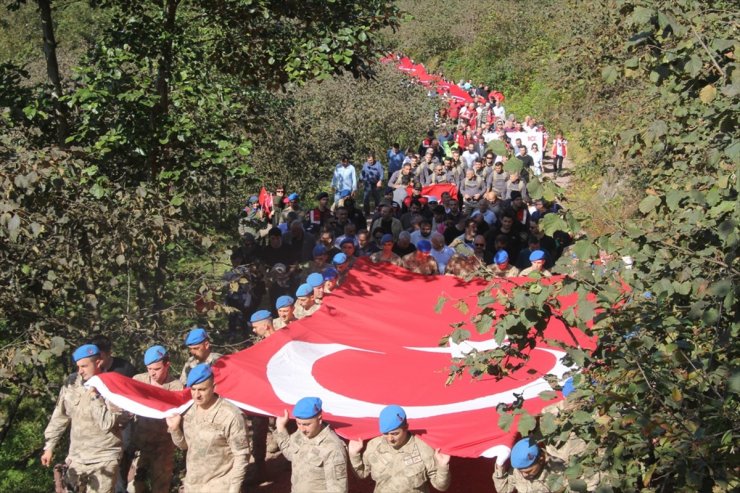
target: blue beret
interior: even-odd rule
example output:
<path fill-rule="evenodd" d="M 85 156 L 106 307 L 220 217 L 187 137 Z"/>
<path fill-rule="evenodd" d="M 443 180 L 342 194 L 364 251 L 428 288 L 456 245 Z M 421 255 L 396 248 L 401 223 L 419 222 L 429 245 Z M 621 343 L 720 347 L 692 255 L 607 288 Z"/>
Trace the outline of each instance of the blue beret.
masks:
<path fill-rule="evenodd" d="M 90 357 L 99 355 L 101 353 L 97 345 L 91 344 L 86 344 L 76 349 L 73 353 L 73 358 L 75 363 L 82 359 Z"/>
<path fill-rule="evenodd" d="M 382 245 L 389 242 L 393 243 L 394 239 L 392 234 L 387 233 L 383 235 L 381 239 L 381 245 Z"/>
<path fill-rule="evenodd" d="M 536 250 L 530 253 L 529 260 L 532 261 L 537 261 L 545 259 L 545 252 L 541 250 Z"/>
<path fill-rule="evenodd" d="M 205 363 L 201 363 L 190 370 L 188 374 L 187 380 L 186 387 L 192 387 L 193 385 L 201 383 L 207 380 L 213 376 L 212 370 L 209 364 Z"/>
<path fill-rule="evenodd" d="M 272 315 L 270 311 L 266 310 L 260 310 L 256 312 L 250 317 L 250 322 L 253 323 L 261 321 L 268 319 L 272 319 Z"/>
<path fill-rule="evenodd" d="M 496 264 L 503 264 L 507 262 L 508 262 L 509 258 L 508 254 L 505 250 L 501 250 L 496 253 L 494 260 Z"/>
<path fill-rule="evenodd" d="M 257 200 L 259 200 L 257 196 L 254 195 L 249 198 L 249 203 L 254 203 L 259 201 Z"/>
<path fill-rule="evenodd" d="M 146 350 L 144 357 L 144 364 L 149 365 L 162 360 L 167 354 L 167 350 L 163 346 L 159 345 L 155 345 Z"/>
<path fill-rule="evenodd" d="M 335 269 L 330 267 L 330 268 L 325 269 L 323 272 L 323 277 L 325 281 L 328 280 L 336 279 L 338 276 L 338 271 Z"/>
<path fill-rule="evenodd" d="M 350 244 L 354 245 L 355 243 L 354 239 L 349 237 L 345 237 L 340 243 L 340 247 L 346 244 Z"/>
<path fill-rule="evenodd" d="M 332 260 L 335 265 L 339 265 L 344 263 L 347 262 L 347 256 L 343 253 L 337 253 L 333 258 L 333 260 Z"/>
<path fill-rule="evenodd" d="M 313 255 L 314 257 L 322 255 L 324 255 L 328 252 L 325 246 L 321 244 L 317 244 L 313 249 Z"/>
<path fill-rule="evenodd" d="M 193 328 L 186 337 L 185 342 L 185 346 L 190 346 L 199 344 L 208 339 L 208 336 L 206 330 L 202 328 Z"/>
<path fill-rule="evenodd" d="M 345 190 L 342 190 L 339 192 L 340 198 L 345 198 L 351 195 L 351 190 Z"/>
<path fill-rule="evenodd" d="M 295 193 L 291 193 L 288 197 L 288 198 L 290 201 L 294 201 L 298 199 L 299 198 L 299 194 Z"/>
<path fill-rule="evenodd" d="M 310 419 L 322 412 L 322 402 L 320 398 L 314 397 L 304 397 L 297 402 L 294 407 L 293 412 L 294 417 L 300 419 Z"/>
<path fill-rule="evenodd" d="M 278 309 L 286 307 L 291 305 L 294 303 L 294 299 L 288 295 L 284 295 L 279 297 L 276 301 L 276 309 Z"/>
<path fill-rule="evenodd" d="M 313 289 L 309 284 L 305 283 L 299 286 L 296 292 L 296 296 L 299 297 L 305 297 L 310 295 L 313 293 Z"/>
<path fill-rule="evenodd" d="M 575 391 L 575 387 L 573 382 L 573 378 L 571 377 L 566 380 L 562 386 L 562 393 L 564 397 L 566 397 Z"/>
<path fill-rule="evenodd" d="M 324 280 L 322 274 L 316 273 L 312 273 L 307 277 L 306 281 L 313 289 L 322 285 Z"/>
<path fill-rule="evenodd" d="M 379 416 L 379 428 L 381 433 L 388 433 L 402 426 L 406 421 L 406 414 L 402 407 L 395 405 L 389 405 L 382 410 Z"/>
<path fill-rule="evenodd" d="M 539 447 L 533 439 L 529 438 L 524 438 L 517 442 L 512 449 L 511 452 L 510 460 L 512 467 L 519 469 L 527 468 L 533 465 L 539 457 L 540 451 Z"/>
<path fill-rule="evenodd" d="M 424 253 L 427 253 L 431 251 L 432 246 L 430 241 L 428 240 L 423 239 L 418 242 L 416 246 L 418 250 Z"/>

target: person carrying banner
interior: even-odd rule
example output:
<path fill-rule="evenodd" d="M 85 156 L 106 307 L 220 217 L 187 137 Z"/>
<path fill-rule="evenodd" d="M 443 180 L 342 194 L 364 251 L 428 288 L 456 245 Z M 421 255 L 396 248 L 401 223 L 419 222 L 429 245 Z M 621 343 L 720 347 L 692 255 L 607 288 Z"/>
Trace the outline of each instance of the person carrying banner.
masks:
<path fill-rule="evenodd" d="M 103 373 L 102 368 L 103 361 L 98 347 L 92 344 L 86 344 L 76 349 L 72 355 L 79 372 L 68 379 L 60 391 L 56 406 L 44 432 L 45 440 L 44 451 L 41 457 L 41 464 L 47 467 L 51 465 L 54 449 L 61 439 L 69 425 L 70 429 L 70 444 L 66 461 L 67 469 L 65 477 L 65 484 L 73 489 L 86 488 L 87 493 L 112 493 L 119 475 L 119 462 L 122 452 L 122 428 L 129 416 L 109 403 L 98 394 L 97 390 L 85 388 L 84 383 L 94 376 Z"/>
<path fill-rule="evenodd" d="M 290 435 L 287 429 L 289 418 L 287 409 L 282 416 L 276 418 L 277 438 L 279 447 L 284 457 L 292 463 L 291 485 L 291 493 L 348 493 L 347 472 L 347 452 L 344 444 L 328 424 L 324 423 L 322 417 L 322 400 L 315 397 L 304 397 L 295 404 L 293 411 L 298 430 Z"/>
<path fill-rule="evenodd" d="M 175 447 L 167 430 L 167 426 L 165 420 L 135 416 L 133 423 L 132 443 L 133 455 L 132 467 L 135 471 L 133 482 L 128 489 L 136 493 L 142 493 L 146 491 L 153 493 L 165 493 L 169 491 L 174 468 L 174 451 Z M 168 352 L 163 346 L 155 345 L 146 350 L 144 357 L 144 361 L 147 371 L 133 376 L 134 380 L 169 390 L 182 390 L 184 385 L 170 373 L 170 362 Z M 147 479 L 150 484 L 147 488 Z"/>
<path fill-rule="evenodd" d="M 451 480 L 449 465 L 450 456 L 432 448 L 420 438 L 410 432 L 405 411 L 398 405 L 389 405 L 382 410 L 379 417 L 379 428 L 382 435 L 370 440 L 364 453 L 362 440 L 349 440 L 349 456 L 352 467 L 360 478 L 371 476 L 376 483 L 375 493 L 413 492 L 428 493 L 430 485 L 440 491 L 445 491 L 449 488 Z"/>
<path fill-rule="evenodd" d="M 189 373 L 186 386 L 190 389 L 194 404 L 183 415 L 175 414 L 166 418 L 167 428 L 175 445 L 182 450 L 187 451 L 186 462 L 185 491 L 189 493 L 204 493 L 211 492 L 240 493 L 249 459 L 249 447 L 243 415 L 237 407 L 220 397 L 215 391 L 213 373 L 209 364 L 202 363 L 194 367 Z"/>
<path fill-rule="evenodd" d="M 288 324 L 296 319 L 294 315 L 294 299 L 287 295 L 282 295 L 276 301 L 276 309 L 279 316 L 272 320 L 272 325 L 275 330 L 279 330 L 288 326 Z M 323 275 L 322 277 L 322 284 L 323 282 Z"/>
<path fill-rule="evenodd" d="M 191 355 L 186 362 L 180 376 L 180 381 L 184 386 L 187 382 L 188 374 L 192 368 L 202 363 L 212 364 L 223 355 L 212 351 L 209 338 L 205 329 L 201 328 L 194 328 L 188 334 L 185 339 L 185 343 Z"/>

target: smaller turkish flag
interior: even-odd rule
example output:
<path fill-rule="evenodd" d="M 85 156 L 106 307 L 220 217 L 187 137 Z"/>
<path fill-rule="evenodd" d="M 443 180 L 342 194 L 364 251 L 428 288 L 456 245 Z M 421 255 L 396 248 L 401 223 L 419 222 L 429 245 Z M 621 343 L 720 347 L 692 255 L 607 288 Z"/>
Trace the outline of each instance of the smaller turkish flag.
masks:
<path fill-rule="evenodd" d="M 272 196 L 266 189 L 263 185 L 260 191 L 258 201 L 262 209 L 269 218 L 272 214 L 272 209 L 273 205 Z"/>

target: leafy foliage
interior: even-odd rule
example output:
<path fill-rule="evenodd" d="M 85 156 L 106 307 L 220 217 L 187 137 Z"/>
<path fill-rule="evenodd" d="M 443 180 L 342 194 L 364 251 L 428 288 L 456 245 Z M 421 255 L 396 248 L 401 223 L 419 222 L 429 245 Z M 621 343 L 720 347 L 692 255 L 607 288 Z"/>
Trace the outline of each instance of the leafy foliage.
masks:
<path fill-rule="evenodd" d="M 378 66 L 372 79 L 356 81 L 349 75 L 317 83 L 311 83 L 289 92 L 271 105 L 264 115 L 264 123 L 270 132 L 265 136 L 255 135 L 254 140 L 257 144 L 250 159 L 257 176 L 270 177 L 268 185 L 283 184 L 293 190 L 316 191 L 331 178 L 333 168 L 343 155 L 349 156 L 354 163 L 361 165 L 365 160 L 367 152 L 375 152 L 378 159 L 386 165 L 385 153 L 392 143 L 399 142 L 403 148 L 409 146 L 416 147 L 418 137 L 433 127 L 433 115 L 437 103 L 427 97 L 424 88 L 409 84 L 407 77 L 389 65 Z M 301 168 L 302 173 L 295 173 L 296 166 Z"/>
<path fill-rule="evenodd" d="M 232 225 L 246 189 L 256 183 L 248 160 L 254 135 L 260 136 L 260 116 L 273 99 L 275 90 L 350 71 L 357 77 L 372 76 L 379 29 L 397 24 L 397 8 L 385 2 L 336 2 L 331 0 L 273 2 L 265 0 L 180 2 L 175 0 L 122 2 L 109 0 L 80 9 L 92 23 L 90 44 L 66 14 L 70 6 L 55 2 L 51 11 L 64 20 L 56 35 L 62 47 L 65 33 L 76 33 L 71 44 L 86 47 L 86 56 L 60 63 L 60 71 L 48 69 L 53 85 L 41 81 L 39 50 L 34 61 L 24 52 L 12 63 L 0 64 L 0 143 L 2 195 L 0 201 L 1 290 L 0 333 L 0 442 L 11 444 L 19 462 L 7 454 L 0 455 L 0 489 L 48 491 L 49 473 L 30 479 L 25 467 L 37 457 L 41 443 L 39 416 L 22 411 L 33 405 L 46 415 L 63 375 L 69 371 L 69 350 L 95 332 L 103 332 L 116 341 L 117 349 L 136 356 L 155 341 L 175 348 L 183 331 L 195 323 L 218 328 L 227 309 L 218 303 L 211 311 L 196 312 L 192 299 L 198 293 L 209 299 L 220 290 L 222 231 Z M 30 19 L 31 10 L 24 0 L 9 1 L 15 19 Z M 66 141 L 58 147 L 61 124 Z M 67 113 L 62 123 L 59 102 Z"/>
<path fill-rule="evenodd" d="M 454 365 L 453 373 L 469 370 L 475 374 L 492 371 L 504 376 L 512 369 L 511 356 L 526 357 L 526 349 L 545 321 L 554 316 L 599 337 L 597 350 L 592 354 L 575 347 L 567 349 L 569 360 L 583 368 L 574 378 L 578 389 L 554 426 L 551 416 L 540 418 L 539 434 L 546 442 L 557 443 L 576 435 L 587 442 L 587 450 L 572 461 L 570 482 L 599 473 L 606 491 L 733 491 L 739 487 L 738 470 L 738 347 L 731 342 L 738 336 L 738 220 L 737 171 L 739 142 L 737 129 L 738 97 L 737 43 L 734 39 L 733 7 L 728 2 L 646 1 L 595 2 L 592 9 L 579 3 L 581 29 L 594 33 L 603 28 L 586 47 L 566 46 L 570 64 L 588 77 L 602 77 L 607 89 L 595 87 L 586 102 L 612 87 L 613 102 L 600 105 L 600 112 L 615 106 L 628 111 L 630 119 L 614 118 L 609 132 L 619 135 L 603 151 L 633 173 L 633 184 L 643 190 L 635 215 L 610 234 L 578 241 L 556 268 L 572 276 L 550 286 L 536 282 L 522 286 L 503 302 L 508 312 L 495 320 L 496 339 L 509 341 L 491 353 L 472 355 Z M 572 293 L 579 295 L 578 309 L 563 310 L 555 296 Z M 581 228 L 569 211 L 549 227 L 568 225 L 575 234 Z M 615 47 L 587 69 L 594 45 Z M 622 256 L 634 259 L 635 268 L 626 269 Z M 528 432 L 531 423 L 528 419 L 519 431 Z M 614 30 L 626 34 L 616 39 L 609 35 Z M 619 16 L 615 24 L 600 22 Z"/>

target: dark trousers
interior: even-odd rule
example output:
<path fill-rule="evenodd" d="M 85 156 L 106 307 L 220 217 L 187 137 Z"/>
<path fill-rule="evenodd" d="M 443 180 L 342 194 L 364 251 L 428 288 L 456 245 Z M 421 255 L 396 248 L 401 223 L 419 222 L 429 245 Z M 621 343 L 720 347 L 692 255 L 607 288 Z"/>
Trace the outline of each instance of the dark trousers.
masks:
<path fill-rule="evenodd" d="M 371 194 L 374 202 L 374 208 L 377 208 L 380 202 L 380 194 L 378 189 L 375 183 L 371 184 L 366 183 L 364 187 L 363 196 L 363 209 L 365 216 L 369 215 L 370 207 L 369 209 L 370 198 Z"/>
<path fill-rule="evenodd" d="M 563 167 L 563 163 L 564 157 L 562 156 L 553 156 L 553 172 L 562 171 Z"/>

